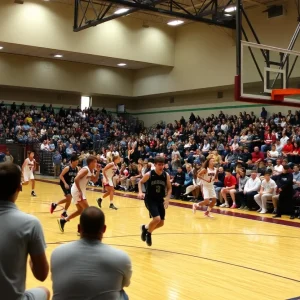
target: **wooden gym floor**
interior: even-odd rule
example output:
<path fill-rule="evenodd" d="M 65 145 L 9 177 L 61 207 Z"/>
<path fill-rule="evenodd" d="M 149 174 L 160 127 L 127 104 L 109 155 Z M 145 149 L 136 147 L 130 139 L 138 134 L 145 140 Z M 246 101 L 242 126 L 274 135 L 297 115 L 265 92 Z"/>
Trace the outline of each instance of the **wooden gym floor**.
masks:
<path fill-rule="evenodd" d="M 205 218 L 202 211 L 198 211 L 196 215 L 192 215 L 191 204 L 173 200 L 167 212 L 165 226 L 153 234 L 153 244 L 150 248 L 140 240 L 140 225 L 149 221 L 147 212 L 142 201 L 136 200 L 136 194 L 126 196 L 118 191 L 115 197 L 115 204 L 119 207 L 118 211 L 108 210 L 108 200 L 103 203 L 107 226 L 104 242 L 127 252 L 131 256 L 133 267 L 133 274 L 130 288 L 126 288 L 131 300 L 208 300 L 213 299 L 244 300 L 261 299 L 279 300 L 294 298 L 300 295 L 300 227 L 300 220 L 290 221 L 287 216 L 279 221 L 274 221 L 270 215 L 262 217 L 252 213 L 242 213 L 235 210 L 214 210 L 214 219 Z M 36 183 L 37 198 L 30 198 L 30 187 L 26 186 L 20 194 L 17 204 L 20 209 L 26 212 L 37 216 L 42 223 L 47 243 L 47 254 L 49 258 L 53 249 L 60 244 L 78 239 L 76 232 L 78 219 L 73 220 L 67 224 L 64 234 L 60 233 L 55 219 L 60 216 L 60 212 L 55 212 L 52 216 L 49 212 L 49 203 L 62 199 L 62 192 L 57 182 L 42 180 Z M 89 203 L 96 206 L 96 199 L 101 196 L 100 189 L 96 189 L 87 193 Z M 32 275 L 28 270 L 27 289 L 41 285 Z M 43 284 L 51 290 L 51 274 Z M 71 204 L 70 211 L 75 208 Z"/>

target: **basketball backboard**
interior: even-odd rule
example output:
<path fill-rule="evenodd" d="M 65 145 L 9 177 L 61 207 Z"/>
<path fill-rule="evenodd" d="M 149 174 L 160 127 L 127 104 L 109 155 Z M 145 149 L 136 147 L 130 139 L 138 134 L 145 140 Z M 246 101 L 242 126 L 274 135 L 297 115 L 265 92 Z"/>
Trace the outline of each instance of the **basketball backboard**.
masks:
<path fill-rule="evenodd" d="M 241 100 L 246 99 L 251 101 L 252 98 L 254 102 L 269 100 L 271 105 L 272 103 L 271 94 L 274 89 L 300 89 L 300 69 L 299 65 L 300 61 L 300 52 L 264 45 L 245 41 L 241 41 L 241 76 L 237 83 L 240 86 L 236 87 L 240 92 Z M 290 95 L 284 97 L 283 103 L 296 104 L 300 105 L 300 95 Z"/>

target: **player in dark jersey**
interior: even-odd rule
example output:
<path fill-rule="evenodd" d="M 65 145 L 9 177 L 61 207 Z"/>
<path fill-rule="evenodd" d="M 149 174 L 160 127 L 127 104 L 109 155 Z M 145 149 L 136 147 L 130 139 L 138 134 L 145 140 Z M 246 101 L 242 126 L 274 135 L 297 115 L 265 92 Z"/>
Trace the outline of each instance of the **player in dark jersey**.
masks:
<path fill-rule="evenodd" d="M 70 165 L 65 167 L 61 173 L 60 176 L 60 185 L 65 197 L 65 199 L 61 200 L 57 203 L 51 203 L 50 210 L 51 215 L 57 206 L 65 203 L 65 208 L 61 216 L 63 217 L 67 217 L 67 211 L 71 203 L 72 198 L 71 193 L 71 188 L 73 184 L 79 170 L 78 164 L 78 160 L 79 160 L 77 155 L 73 155 L 70 160 Z"/>
<path fill-rule="evenodd" d="M 147 245 L 150 246 L 152 245 L 152 240 L 151 236 L 153 231 L 163 226 L 165 218 L 165 209 L 168 208 L 170 196 L 171 196 L 172 188 L 169 174 L 164 171 L 164 165 L 165 161 L 163 157 L 156 157 L 154 161 L 155 169 L 145 174 L 143 178 L 139 181 L 138 185 L 139 189 L 139 198 L 144 199 L 146 208 L 148 209 L 150 216 L 152 220 L 149 224 L 141 226 L 141 237 L 142 241 L 146 241 Z M 144 196 L 142 191 L 142 184 L 145 184 L 146 188 L 146 192 Z"/>

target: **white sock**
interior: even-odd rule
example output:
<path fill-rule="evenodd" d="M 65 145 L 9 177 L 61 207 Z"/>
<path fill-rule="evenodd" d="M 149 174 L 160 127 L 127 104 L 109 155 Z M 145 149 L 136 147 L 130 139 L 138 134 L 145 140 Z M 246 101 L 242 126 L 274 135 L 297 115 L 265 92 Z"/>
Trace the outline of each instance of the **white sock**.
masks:
<path fill-rule="evenodd" d="M 208 207 L 207 210 L 209 213 L 211 211 L 211 207 Z"/>
<path fill-rule="evenodd" d="M 149 227 L 148 223 L 146 226 L 145 224 L 145 229 L 147 229 L 147 231 Z"/>

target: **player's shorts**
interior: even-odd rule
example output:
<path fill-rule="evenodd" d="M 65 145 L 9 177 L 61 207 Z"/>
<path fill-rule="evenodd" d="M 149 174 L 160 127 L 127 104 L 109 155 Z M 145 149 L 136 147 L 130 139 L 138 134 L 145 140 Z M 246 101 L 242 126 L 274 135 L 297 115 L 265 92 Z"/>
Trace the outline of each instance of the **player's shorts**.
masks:
<path fill-rule="evenodd" d="M 63 192 L 65 196 L 70 195 L 71 195 L 71 190 L 70 184 L 69 186 L 70 188 L 68 189 L 66 189 L 64 184 L 62 183 L 60 183 L 60 186 L 63 191 Z"/>
<path fill-rule="evenodd" d="M 156 200 L 154 201 L 150 200 L 150 201 L 145 199 L 145 205 L 149 212 L 150 218 L 154 218 L 155 217 L 160 216 L 161 220 L 163 220 L 165 219 L 165 215 L 164 200 Z"/>
<path fill-rule="evenodd" d="M 113 182 L 111 178 L 107 180 L 109 181 L 108 182 L 104 181 L 103 185 L 105 186 L 109 186 L 113 187 L 113 185 L 114 187 Z"/>
<path fill-rule="evenodd" d="M 48 298 L 45 290 L 41 288 L 35 288 L 27 290 L 26 290 L 22 297 L 21 296 L 21 300 L 47 300 L 47 298 Z"/>
<path fill-rule="evenodd" d="M 33 172 L 31 171 L 25 171 L 23 175 L 24 182 L 28 182 L 29 180 L 33 180 L 34 178 Z"/>
<path fill-rule="evenodd" d="M 75 205 L 82 201 L 81 196 L 80 198 L 80 193 L 77 191 L 73 191 L 75 192 L 71 192 L 72 197 L 73 199 L 72 201 Z M 85 191 L 82 191 L 83 200 L 86 200 L 87 199 L 85 193 Z"/>
<path fill-rule="evenodd" d="M 216 198 L 216 193 L 213 185 L 209 186 L 203 185 L 203 197 L 206 201 L 206 199 Z"/>

